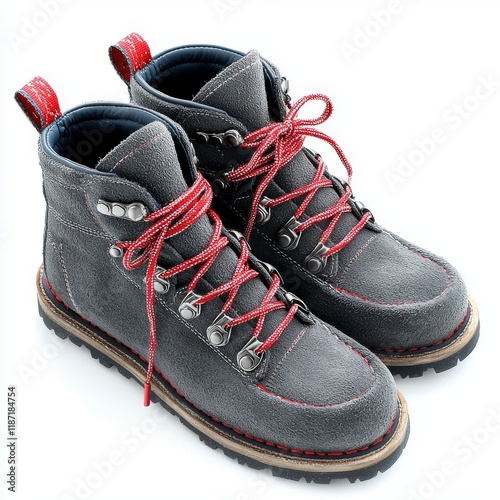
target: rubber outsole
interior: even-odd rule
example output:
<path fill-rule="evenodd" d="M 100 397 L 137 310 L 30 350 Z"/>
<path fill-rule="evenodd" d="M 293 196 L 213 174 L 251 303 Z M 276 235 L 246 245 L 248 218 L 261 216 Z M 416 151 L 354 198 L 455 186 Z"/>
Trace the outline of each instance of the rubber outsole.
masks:
<path fill-rule="evenodd" d="M 168 411 L 179 418 L 182 423 L 198 435 L 201 441 L 211 448 L 222 450 L 224 454 L 242 464 L 258 470 L 269 468 L 274 476 L 295 480 L 305 479 L 307 482 L 328 483 L 336 479 L 347 479 L 351 482 L 367 480 L 388 469 L 396 462 L 406 445 L 410 428 L 406 403 L 402 395 L 398 393 L 399 403 L 399 413 L 390 433 L 371 451 L 365 451 L 337 458 L 296 456 L 277 449 L 266 449 L 266 445 L 254 443 L 206 417 L 159 377 L 155 375 L 151 388 L 151 402 L 159 403 Z M 41 267 L 37 279 L 37 285 L 39 312 L 46 326 L 62 339 L 68 339 L 78 346 L 87 348 L 95 359 L 108 368 L 115 366 L 121 374 L 142 384 L 145 376 L 145 364 L 135 357 L 132 352 L 126 353 L 126 347 L 111 341 L 107 341 L 90 325 L 76 319 L 77 315 L 70 310 L 57 304 L 55 299 L 48 296 L 50 292 L 43 284 L 43 271 Z"/>
<path fill-rule="evenodd" d="M 413 378 L 419 377 L 423 375 L 426 370 L 433 369 L 437 373 L 443 372 L 456 366 L 458 362 L 464 360 L 474 349 L 479 339 L 480 329 L 478 309 L 474 301 L 469 297 L 469 312 L 465 324 L 447 341 L 433 348 L 426 348 L 425 352 L 399 353 L 384 354 L 374 350 L 373 351 L 389 369 L 393 375 L 398 375 L 404 378 L 408 377 Z"/>

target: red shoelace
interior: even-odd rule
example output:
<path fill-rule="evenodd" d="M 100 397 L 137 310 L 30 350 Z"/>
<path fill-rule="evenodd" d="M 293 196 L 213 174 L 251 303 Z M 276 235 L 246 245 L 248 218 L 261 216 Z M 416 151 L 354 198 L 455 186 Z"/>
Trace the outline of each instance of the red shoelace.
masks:
<path fill-rule="evenodd" d="M 255 191 L 244 237 L 249 239 L 256 220 L 259 204 L 267 188 L 281 168 L 282 170 L 302 148 L 307 136 L 324 140 L 333 147 L 347 172 L 348 178 L 344 193 L 335 205 L 320 213 L 313 215 L 299 225 L 294 231 L 299 233 L 319 222 L 330 219 L 330 223 L 321 235 L 320 241 L 324 246 L 343 213 L 351 212 L 352 208 L 348 202 L 352 194 L 350 186 L 353 169 L 338 144 L 330 137 L 313 127 L 325 122 L 331 115 L 334 109 L 331 100 L 323 94 L 312 94 L 304 97 L 291 106 L 283 122 L 274 122 L 246 136 L 242 147 L 256 149 L 251 160 L 228 174 L 227 179 L 234 182 L 238 182 L 257 176 L 264 175 Z M 305 196 L 294 216 L 296 220 L 300 218 L 319 189 L 332 187 L 332 181 L 323 176 L 325 168 L 324 161 L 318 156 L 318 165 L 315 176 L 311 183 L 265 203 L 265 206 L 270 208 L 301 196 Z M 349 244 L 362 229 L 372 215 L 367 211 L 341 241 L 333 246 L 325 253 L 325 257 L 331 256 Z M 301 119 L 297 117 L 299 110 L 308 102 L 314 100 L 325 102 L 325 110 L 317 119 Z"/>
<path fill-rule="evenodd" d="M 186 192 L 170 203 L 159 210 L 147 216 L 144 221 L 152 223 L 136 241 L 120 242 L 116 244 L 124 250 L 123 261 L 125 269 L 134 270 L 147 262 L 146 281 L 146 306 L 150 329 L 149 333 L 150 339 L 148 357 L 148 367 L 145 382 L 144 405 L 149 406 L 151 379 L 153 374 L 157 337 L 155 309 L 155 292 L 154 287 L 155 277 L 168 279 L 194 266 L 200 266 L 188 285 L 188 292 L 192 292 L 200 280 L 217 258 L 222 249 L 229 244 L 228 238 L 221 236 L 222 224 L 219 217 L 210 208 L 212 197 L 211 187 L 200 173 L 196 180 Z M 207 213 L 213 223 L 213 233 L 208 245 L 203 251 L 156 276 L 156 266 L 164 241 L 181 233 L 193 225 Z M 249 250 L 245 240 L 240 239 L 241 250 L 238 261 L 231 280 L 219 286 L 197 300 L 196 305 L 202 305 L 224 294 L 228 295 L 221 311 L 226 314 L 232 306 L 240 286 L 258 276 L 258 272 L 248 265 Z M 253 332 L 255 338 L 262 332 L 266 316 L 272 311 L 288 308 L 286 304 L 273 298 L 280 287 L 280 276 L 274 275 L 269 289 L 260 306 L 228 322 L 226 327 L 233 327 L 256 318 L 257 322 Z M 298 305 L 293 304 L 278 327 L 262 344 L 255 352 L 259 354 L 270 348 L 278 339 L 296 313 Z"/>

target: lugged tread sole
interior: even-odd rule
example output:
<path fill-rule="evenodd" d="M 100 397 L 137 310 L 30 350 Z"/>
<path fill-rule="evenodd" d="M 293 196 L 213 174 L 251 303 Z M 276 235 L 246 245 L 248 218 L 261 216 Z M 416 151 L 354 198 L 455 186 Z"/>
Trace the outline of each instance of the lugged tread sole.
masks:
<path fill-rule="evenodd" d="M 184 425 L 196 433 L 202 442 L 213 449 L 221 449 L 225 455 L 245 465 L 258 470 L 269 468 L 274 476 L 295 480 L 304 479 L 308 482 L 327 483 L 335 479 L 348 479 L 351 483 L 357 480 L 363 481 L 374 477 L 380 472 L 384 472 L 395 463 L 406 445 L 410 429 L 406 402 L 399 392 L 399 417 L 392 432 L 382 446 L 360 456 L 336 458 L 307 458 L 291 456 L 272 450 L 265 450 L 247 442 L 237 436 L 231 434 L 229 430 L 218 428 L 211 422 L 202 419 L 199 412 L 173 397 L 159 378 L 155 377 L 151 387 L 151 402 L 159 403 L 168 411 L 179 418 Z M 47 328 L 53 330 L 58 337 L 69 340 L 78 346 L 85 346 L 94 358 L 107 368 L 115 366 L 121 374 L 142 384 L 144 379 L 145 368 L 130 357 L 123 354 L 113 345 L 105 342 L 84 325 L 79 323 L 54 304 L 47 294 L 42 284 L 43 268 L 41 267 L 37 277 L 37 284 L 39 312 Z"/>

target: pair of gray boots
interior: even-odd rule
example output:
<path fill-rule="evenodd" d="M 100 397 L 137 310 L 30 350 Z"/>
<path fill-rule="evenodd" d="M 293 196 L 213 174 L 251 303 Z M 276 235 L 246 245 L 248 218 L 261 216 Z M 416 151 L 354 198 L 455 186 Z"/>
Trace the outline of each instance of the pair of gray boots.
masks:
<path fill-rule="evenodd" d="M 43 263 L 37 278 L 40 315 L 57 335 L 87 347 L 100 362 L 145 385 L 145 405 L 153 400 L 175 414 L 207 444 L 254 468 L 270 467 L 277 476 L 323 483 L 335 478 L 368 479 L 391 466 L 402 452 L 409 434 L 408 408 L 391 375 L 420 376 L 428 367 L 442 372 L 472 352 L 479 335 L 478 313 L 459 275 L 449 263 L 385 230 L 353 195 L 350 186 L 351 166 L 337 143 L 315 127 L 332 114 L 331 100 L 318 93 L 291 103 L 287 83 L 275 66 L 253 51 L 246 54 L 216 46 L 182 46 L 152 57 L 147 43 L 134 33 L 109 49 L 112 63 L 129 88 L 134 104 L 92 103 L 61 113 L 56 94 L 39 76 L 16 93 L 16 99 L 40 133 L 39 153 L 47 208 Z M 335 149 L 347 172 L 347 182 L 329 174 L 320 155 L 302 145 L 308 136 L 322 139 Z M 310 100 L 322 100 L 325 109 L 318 118 L 302 119 L 298 113 Z"/>

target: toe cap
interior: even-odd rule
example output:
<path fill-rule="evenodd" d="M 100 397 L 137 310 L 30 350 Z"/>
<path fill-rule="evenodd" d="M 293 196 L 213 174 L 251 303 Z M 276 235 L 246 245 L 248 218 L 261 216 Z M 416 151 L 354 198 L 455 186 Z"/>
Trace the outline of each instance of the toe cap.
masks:
<path fill-rule="evenodd" d="M 283 357 L 268 369 L 266 377 L 258 384 L 265 398 L 272 398 L 276 416 L 282 414 L 281 424 L 292 431 L 286 434 L 294 447 L 304 450 L 315 450 L 328 453 L 335 451 L 344 452 L 368 446 L 376 441 L 388 431 L 393 423 L 398 407 L 397 391 L 392 377 L 387 369 L 376 356 L 353 340 L 319 321 L 307 330 L 287 351 Z"/>
<path fill-rule="evenodd" d="M 388 350 L 421 348 L 438 342 L 450 335 L 462 321 L 468 307 L 467 292 L 464 282 L 456 270 L 446 261 L 389 233 L 385 232 L 379 235 L 349 266 L 343 273 L 334 289 L 347 309 L 344 321 L 350 318 L 348 324 L 339 326 L 349 333 L 355 331 L 357 340 L 370 347 Z"/>

